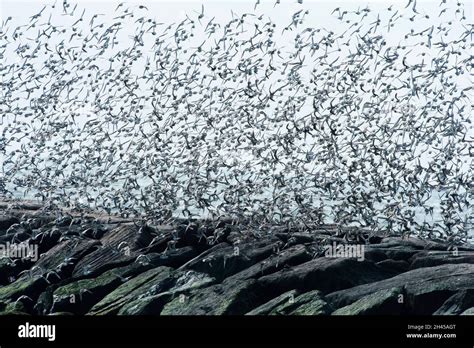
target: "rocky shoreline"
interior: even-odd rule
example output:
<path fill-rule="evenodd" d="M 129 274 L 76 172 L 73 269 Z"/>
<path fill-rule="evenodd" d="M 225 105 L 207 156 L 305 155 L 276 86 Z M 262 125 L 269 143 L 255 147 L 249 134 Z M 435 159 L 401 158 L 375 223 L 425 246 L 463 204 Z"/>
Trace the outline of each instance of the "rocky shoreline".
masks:
<path fill-rule="evenodd" d="M 129 220 L 107 217 L 51 213 L 36 204 L 22 204 L 0 203 L 0 244 L 4 248 L 0 263 L 0 313 L 4 315 L 474 315 L 474 246 L 470 244 L 454 246 L 442 242 L 373 234 L 325 225 L 317 226 L 308 233 L 279 228 L 249 234 L 230 221 L 182 221 L 167 225 L 141 225 Z M 23 257 L 8 255 L 6 246 L 29 249 L 31 253 Z"/>

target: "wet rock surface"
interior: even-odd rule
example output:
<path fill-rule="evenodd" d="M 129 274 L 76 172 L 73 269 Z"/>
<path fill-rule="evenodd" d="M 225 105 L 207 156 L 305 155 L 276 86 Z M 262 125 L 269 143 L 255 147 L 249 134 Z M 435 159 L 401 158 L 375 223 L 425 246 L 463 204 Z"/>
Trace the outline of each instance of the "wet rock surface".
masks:
<path fill-rule="evenodd" d="M 178 222 L 174 225 L 154 226 L 123 219 L 62 212 L 46 213 L 36 204 L 11 209 L 5 204 L 0 211 L 0 244 L 7 253 L 7 245 L 28 246 L 38 255 L 17 253 L 0 255 L 0 314 L 55 315 L 419 315 L 474 315 L 474 246 L 466 243 L 454 246 L 440 241 L 428 241 L 359 231 L 361 238 L 344 237 L 344 230 L 333 225 L 321 225 L 308 232 L 280 227 L 253 234 L 243 233 L 234 221 L 223 221 L 218 224 L 204 221 Z"/>

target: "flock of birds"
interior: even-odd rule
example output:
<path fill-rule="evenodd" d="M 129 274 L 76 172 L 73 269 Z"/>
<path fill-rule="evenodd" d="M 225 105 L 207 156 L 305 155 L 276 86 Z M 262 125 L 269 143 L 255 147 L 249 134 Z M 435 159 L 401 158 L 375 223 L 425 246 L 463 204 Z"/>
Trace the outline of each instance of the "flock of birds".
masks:
<path fill-rule="evenodd" d="M 472 231 L 473 178 L 472 87 L 468 76 L 473 66 L 472 46 L 473 24 L 468 22 L 463 3 L 441 0 L 439 17 L 428 16 L 416 1 L 375 12 L 368 7 L 333 10 L 339 32 L 305 23 L 309 12 L 299 0 L 300 9 L 290 16 L 288 25 L 279 28 L 266 14 L 259 14 L 259 1 L 252 13 L 233 13 L 230 22 L 208 16 L 204 6 L 176 23 L 160 23 L 146 6 L 120 3 L 110 21 L 102 14 L 91 14 L 66 1 L 45 6 L 22 25 L 14 25 L 15 18 L 3 18 L 0 29 L 1 121 L 0 149 L 3 155 L 3 195 L 34 198 L 79 209 L 92 208 L 124 216 L 145 217 L 162 223 L 178 217 L 217 219 L 230 216 L 250 228 L 265 228 L 272 223 L 304 228 L 327 222 L 432 238 L 466 239 Z"/>

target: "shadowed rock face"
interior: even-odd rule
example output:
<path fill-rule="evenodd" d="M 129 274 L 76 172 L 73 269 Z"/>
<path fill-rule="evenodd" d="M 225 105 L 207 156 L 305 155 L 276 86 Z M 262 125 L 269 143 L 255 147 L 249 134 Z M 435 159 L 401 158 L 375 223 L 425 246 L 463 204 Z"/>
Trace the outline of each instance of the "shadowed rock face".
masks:
<path fill-rule="evenodd" d="M 443 304 L 434 314 L 437 315 L 457 315 L 462 313 L 464 314 L 470 308 L 474 306 L 474 290 L 469 289 L 467 290 L 461 290 L 457 292 L 446 300 Z"/>
<path fill-rule="evenodd" d="M 336 307 L 346 306 L 354 302 L 363 297 L 385 290 L 385 291 L 399 286 L 403 286 L 407 297 L 405 302 L 411 309 L 411 311 L 417 314 L 431 314 L 444 303 L 443 302 L 456 292 L 460 290 L 466 290 L 474 288 L 474 265 L 470 264 L 448 264 L 435 267 L 422 268 L 403 273 L 391 278 L 368 284 L 361 285 L 350 289 L 338 291 L 327 295 L 328 301 Z"/>
<path fill-rule="evenodd" d="M 237 225 L 218 227 L 231 232 L 204 241 L 193 236 L 198 230 L 206 232 L 205 222 L 199 222 L 199 228 L 183 231 L 182 225 L 156 226 L 142 226 L 119 220 L 109 222 L 84 217 L 80 220 L 72 216 L 53 220 L 47 216 L 35 218 L 35 211 L 31 209 L 28 218 L 32 225 L 22 224 L 28 230 L 27 245 L 39 245 L 40 254 L 38 260 L 7 258 L 0 259 L 0 312 L 4 314 L 61 315 L 305 315 L 399 315 L 422 314 L 449 315 L 472 315 L 474 303 L 474 248 L 470 245 L 463 245 L 449 252 L 445 244 L 412 239 L 373 237 L 370 244 L 364 245 L 364 257 L 325 257 L 321 251 L 329 243 L 350 243 L 334 234 L 338 231 L 332 226 L 321 226 L 313 231 L 290 231 L 280 228 L 273 235 L 259 238 L 241 233 Z M 9 225 L 7 229 L 25 220 L 24 211 L 20 217 L 13 212 L 0 218 L 0 227 Z M 181 239 L 175 237 L 186 233 L 192 234 Z"/>
<path fill-rule="evenodd" d="M 403 287 L 396 288 L 384 289 L 365 296 L 347 306 L 338 309 L 331 314 L 334 315 L 367 315 L 385 313 L 389 313 L 394 315 L 401 314 L 405 314 L 406 308 L 403 304 L 403 296 L 405 295 Z"/>

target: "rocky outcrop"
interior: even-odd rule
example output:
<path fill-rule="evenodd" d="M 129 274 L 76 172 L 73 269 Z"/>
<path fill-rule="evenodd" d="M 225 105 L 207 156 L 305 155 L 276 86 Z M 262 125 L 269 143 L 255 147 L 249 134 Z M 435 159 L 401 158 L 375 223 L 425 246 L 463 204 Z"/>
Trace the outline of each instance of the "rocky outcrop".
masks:
<path fill-rule="evenodd" d="M 406 309 L 408 313 L 419 314 L 432 314 L 451 296 L 456 292 L 462 290 L 474 289 L 474 264 L 448 264 L 434 267 L 420 268 L 400 274 L 394 277 L 376 282 L 362 285 L 328 294 L 327 298 L 332 305 L 338 308 L 349 305 L 366 296 L 398 287 L 403 286 L 406 293 L 405 299 L 402 298 L 401 303 Z"/>
<path fill-rule="evenodd" d="M 0 212 L 0 245 L 23 243 L 36 248 L 38 259 L 26 257 L 0 257 L 0 314 L 57 315 L 342 315 L 405 315 L 422 314 L 445 315 L 474 315 L 474 247 L 469 244 L 453 246 L 442 242 L 380 235 L 351 229 L 349 239 L 344 234 L 346 229 L 331 225 L 321 225 L 305 231 L 272 226 L 268 231 L 251 234 L 242 230 L 232 221 L 209 222 L 205 221 L 179 221 L 174 224 L 156 226 L 115 218 L 42 211 L 39 206 L 31 205 L 26 209 L 22 206 Z M 346 254 L 327 253 L 328 248 L 336 246 Z M 348 250 L 359 250 L 361 254 L 347 254 Z"/>

